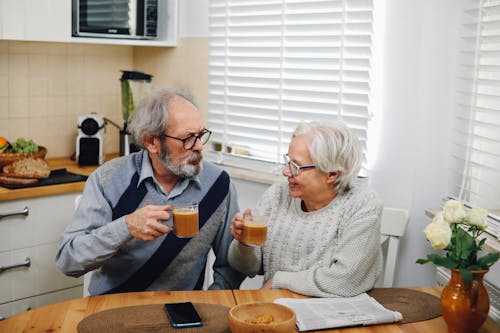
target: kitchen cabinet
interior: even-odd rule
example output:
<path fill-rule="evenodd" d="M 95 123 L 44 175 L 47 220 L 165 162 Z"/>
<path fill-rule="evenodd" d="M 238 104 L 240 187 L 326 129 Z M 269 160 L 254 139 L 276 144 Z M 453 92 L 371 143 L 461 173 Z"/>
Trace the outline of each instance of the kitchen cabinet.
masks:
<path fill-rule="evenodd" d="M 4 304 L 0 304 L 0 320 L 5 319 L 12 316 L 23 312 L 32 309 L 50 304 L 52 304 L 82 297 L 82 288 L 79 286 L 59 291 L 32 297 L 23 299 L 16 301 Z"/>
<path fill-rule="evenodd" d="M 66 0 L 0 0 L 1 17 L 0 22 L 2 26 L 2 39 L 11 40 L 40 41 L 46 41 L 61 42 L 68 41 L 71 34 L 71 2 Z"/>
<path fill-rule="evenodd" d="M 74 201 L 80 191 L 62 194 L 0 202 L 0 214 L 22 211 L 27 206 L 29 211 L 28 215 L 19 214 L 0 218 L 0 266 L 5 268 L 11 266 L 19 266 L 0 272 L 0 317 L 8 317 L 19 312 L 58 301 L 79 297 L 83 294 L 83 279 L 66 276 L 59 271 L 55 264 L 55 257 L 59 244 L 59 238 L 62 231 L 71 220 L 74 209 Z M 22 265 L 28 262 L 29 257 L 29 266 Z"/>
<path fill-rule="evenodd" d="M 159 0 L 159 4 L 160 8 L 164 8 L 163 13 L 164 18 L 159 23 L 159 39 L 153 41 L 149 40 L 142 40 L 98 38 L 72 37 L 71 0 L 0 0 L 0 39 L 9 40 L 83 43 L 147 46 L 175 46 L 177 42 L 178 26 L 178 0 Z"/>

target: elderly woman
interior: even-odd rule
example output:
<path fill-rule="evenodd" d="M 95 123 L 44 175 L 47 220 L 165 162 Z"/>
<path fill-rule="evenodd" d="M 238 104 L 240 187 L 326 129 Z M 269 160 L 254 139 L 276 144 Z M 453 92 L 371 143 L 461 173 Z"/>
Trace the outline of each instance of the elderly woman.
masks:
<path fill-rule="evenodd" d="M 243 228 L 243 214 L 237 213 L 231 221 L 231 232 L 234 238 L 231 244 L 228 256 L 230 266 L 249 276 L 264 274 L 263 289 L 276 288 L 287 289 L 305 295 L 320 297 L 345 297 L 357 295 L 372 288 L 382 268 L 382 257 L 380 243 L 380 223 L 383 204 L 377 193 L 354 183 L 362 161 L 362 151 L 358 139 L 342 124 L 309 123 L 299 125 L 293 135 L 288 152 L 284 156 L 285 166 L 282 173 L 288 180 L 272 185 L 266 190 L 253 212 L 248 209 L 244 213 L 265 216 L 268 222 L 267 242 L 258 248 L 242 244 Z"/>

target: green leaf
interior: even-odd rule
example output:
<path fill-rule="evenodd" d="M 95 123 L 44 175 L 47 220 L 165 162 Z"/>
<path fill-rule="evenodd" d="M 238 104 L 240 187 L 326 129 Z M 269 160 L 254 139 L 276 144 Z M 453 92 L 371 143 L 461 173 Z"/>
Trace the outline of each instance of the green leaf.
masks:
<path fill-rule="evenodd" d="M 456 248 L 455 255 L 461 260 L 469 260 L 470 257 L 475 257 L 477 250 L 475 242 L 473 237 L 467 232 L 461 228 L 456 228 Z"/>
<path fill-rule="evenodd" d="M 478 259 L 478 264 L 484 269 L 485 269 L 491 266 L 499 259 L 500 255 L 500 253 L 498 252 L 492 252 L 494 253 L 489 253 L 482 257 Z"/>
<path fill-rule="evenodd" d="M 436 254 L 429 254 L 426 259 L 419 259 L 418 258 L 417 263 L 424 264 L 430 262 L 434 263 L 436 265 L 445 267 L 450 269 L 457 268 L 458 264 L 454 261 L 449 258 L 443 257 Z"/>
<path fill-rule="evenodd" d="M 429 262 L 430 262 L 430 261 L 426 259 L 420 259 L 422 258 L 418 259 L 417 258 L 416 263 L 421 264 L 425 264 Z"/>
<path fill-rule="evenodd" d="M 480 240 L 478 244 L 478 248 L 482 248 L 482 247 L 486 241 L 486 238 L 484 238 Z"/>
<path fill-rule="evenodd" d="M 472 274 L 469 270 L 461 268 L 460 269 L 460 274 L 463 282 L 467 285 L 471 284 L 473 275 Z"/>

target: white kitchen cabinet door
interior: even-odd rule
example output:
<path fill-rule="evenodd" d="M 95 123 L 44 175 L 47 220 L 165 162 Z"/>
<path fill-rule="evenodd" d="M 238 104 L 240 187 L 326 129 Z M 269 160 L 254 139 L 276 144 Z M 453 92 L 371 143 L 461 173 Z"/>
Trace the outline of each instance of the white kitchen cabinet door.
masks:
<path fill-rule="evenodd" d="M 41 41 L 64 42 L 70 41 L 71 37 L 71 0 L 0 0 L 0 39 L 11 40 Z"/>
<path fill-rule="evenodd" d="M 0 40 L 3 39 L 3 25 L 4 20 L 3 15 L 4 17 L 3 13 L 5 12 L 4 9 L 4 0 L 0 0 Z"/>
<path fill-rule="evenodd" d="M 0 318 L 7 318 L 22 312 L 37 308 L 43 306 L 64 301 L 73 299 L 80 298 L 82 293 L 82 286 L 78 286 L 71 288 L 62 290 L 46 294 L 32 297 L 15 301 L 10 303 L 0 304 Z"/>
<path fill-rule="evenodd" d="M 2 25 L 2 39 L 11 40 L 23 40 L 25 36 L 26 7 L 29 0 L 0 0 L 1 2 L 0 20 Z"/>
<path fill-rule="evenodd" d="M 66 42 L 70 40 L 71 34 L 71 1 L 67 0 L 27 0 L 25 24 L 25 40 L 36 41 Z"/>
<path fill-rule="evenodd" d="M 25 262 L 26 258 L 30 258 L 30 267 L 21 267 L 8 270 L 0 274 L 0 296 L 0 304 L 20 299 L 64 289 L 81 285 L 83 284 L 83 279 L 66 276 L 58 270 L 55 264 L 55 255 L 59 245 L 54 243 L 13 251 L 0 255 L 1 265 L 11 265 Z"/>
<path fill-rule="evenodd" d="M 41 197 L 30 199 L 23 199 L 10 201 L 0 202 L 0 214 L 20 211 L 27 206 L 29 211 L 28 216 L 17 215 L 0 219 L 0 252 L 5 251 L 10 251 L 43 244 L 59 242 L 61 232 L 70 222 L 74 212 L 74 201 L 78 193 L 67 194 Z"/>
<path fill-rule="evenodd" d="M 61 233 L 70 222 L 74 213 L 74 201 L 80 192 L 65 194 L 0 202 L 0 214 L 8 214 L 22 211 L 27 207 L 28 215 L 14 215 L 0 218 L 0 266 L 5 267 L 22 264 L 29 258 L 30 262 L 29 267 L 22 266 L 6 270 L 0 273 L 0 305 L 7 309 L 9 304 L 23 304 L 15 302 L 79 286 L 80 296 L 82 292 L 83 279 L 66 276 L 58 270 L 55 264 L 55 256 L 57 252 Z M 9 310 L 8 313 L 13 313 L 14 310 Z"/>

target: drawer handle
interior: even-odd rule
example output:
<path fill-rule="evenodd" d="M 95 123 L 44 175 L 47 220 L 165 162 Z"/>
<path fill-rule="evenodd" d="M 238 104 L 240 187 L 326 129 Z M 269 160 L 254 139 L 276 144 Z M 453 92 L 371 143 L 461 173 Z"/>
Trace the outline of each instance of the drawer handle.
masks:
<path fill-rule="evenodd" d="M 7 270 L 20 267 L 30 267 L 31 263 L 30 259 L 31 258 L 27 257 L 24 263 L 17 264 L 6 266 L 0 266 L 0 274 Z"/>
<path fill-rule="evenodd" d="M 16 211 L 3 214 L 0 214 L 0 219 L 7 217 L 18 215 L 23 215 L 28 216 L 29 214 L 29 209 L 28 206 L 24 207 L 25 208 L 19 211 Z"/>

